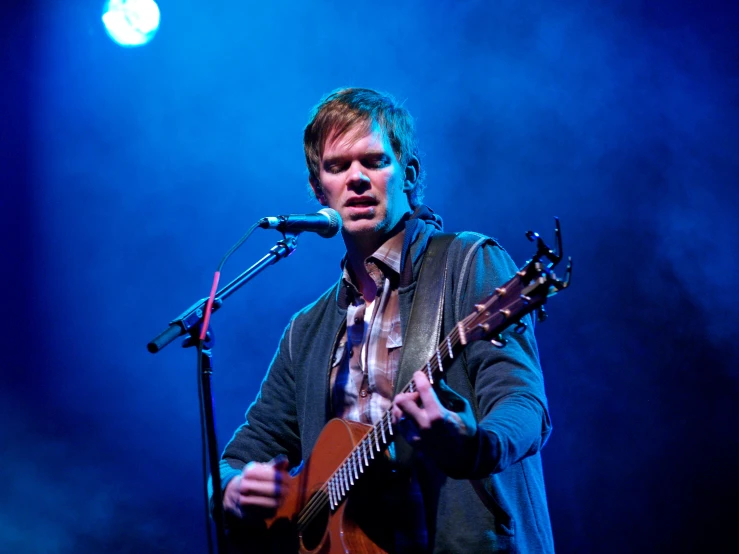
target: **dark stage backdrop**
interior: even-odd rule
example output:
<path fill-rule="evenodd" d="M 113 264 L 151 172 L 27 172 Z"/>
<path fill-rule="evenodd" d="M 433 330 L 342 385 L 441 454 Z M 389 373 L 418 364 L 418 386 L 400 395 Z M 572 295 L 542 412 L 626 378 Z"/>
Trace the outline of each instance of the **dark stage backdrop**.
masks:
<path fill-rule="evenodd" d="M 309 109 L 325 92 L 343 85 L 367 86 L 392 91 L 416 114 L 428 177 L 427 203 L 445 218 L 447 230 L 473 229 L 497 237 L 520 264 L 532 253 L 523 233 L 533 227 L 549 238 L 553 215 L 561 216 L 566 249 L 576 262 L 572 289 L 552 301 L 549 321 L 537 330 L 555 430 L 543 453 L 556 544 L 560 553 L 738 552 L 734 513 L 739 494 L 737 281 L 737 178 L 739 167 L 739 60 L 737 3 L 725 1 L 530 2 L 466 0 L 207 2 L 161 0 L 162 26 L 153 42 L 139 49 L 122 49 L 108 39 L 100 21 L 102 0 L 3 3 L 0 165 L 3 293 L 0 413 L 0 553 L 204 552 L 197 394 L 193 353 L 173 346 L 154 357 L 145 350 L 146 341 L 192 300 L 206 295 L 218 259 L 258 217 L 316 210 L 306 193 L 301 134 Z M 294 255 L 247 285 L 215 318 L 218 334 L 215 383 L 218 434 L 222 446 L 243 419 L 289 316 L 337 279 L 342 242 L 305 235 Z M 268 249 L 277 235 L 263 230 L 232 258 L 223 279 L 232 278 Z"/>

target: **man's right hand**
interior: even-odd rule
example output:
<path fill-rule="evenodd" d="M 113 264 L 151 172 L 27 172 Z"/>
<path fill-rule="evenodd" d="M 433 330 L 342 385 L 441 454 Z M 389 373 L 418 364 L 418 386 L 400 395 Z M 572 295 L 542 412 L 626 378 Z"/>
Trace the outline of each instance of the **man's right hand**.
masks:
<path fill-rule="evenodd" d="M 255 511 L 265 518 L 270 517 L 286 498 L 292 478 L 288 472 L 288 459 L 284 456 L 280 456 L 266 463 L 251 462 L 246 465 L 240 475 L 230 480 L 224 491 L 223 502 L 225 511 L 241 519 L 245 516 L 246 511 Z"/>

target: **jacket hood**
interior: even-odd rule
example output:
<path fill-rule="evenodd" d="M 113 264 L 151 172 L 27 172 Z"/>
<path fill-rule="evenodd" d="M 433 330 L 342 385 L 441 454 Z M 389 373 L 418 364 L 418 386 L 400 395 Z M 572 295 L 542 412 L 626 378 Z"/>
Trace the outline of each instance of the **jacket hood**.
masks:
<path fill-rule="evenodd" d="M 414 280 L 413 268 L 427 247 L 429 239 L 436 233 L 443 229 L 443 223 L 442 218 L 427 206 L 422 204 L 415 209 L 406 222 L 405 237 L 402 251 L 400 273 L 400 286 L 407 286 Z"/>

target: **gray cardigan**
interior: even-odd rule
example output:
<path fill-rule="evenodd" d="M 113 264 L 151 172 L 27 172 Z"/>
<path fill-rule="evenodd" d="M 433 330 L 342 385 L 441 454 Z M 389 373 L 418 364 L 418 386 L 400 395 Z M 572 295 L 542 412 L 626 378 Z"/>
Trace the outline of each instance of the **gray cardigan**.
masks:
<path fill-rule="evenodd" d="M 434 553 L 468 553 L 485 552 L 548 553 L 554 551 L 539 451 L 552 431 L 533 331 L 533 318 L 527 315 L 528 330 L 522 334 L 507 331 L 508 346 L 499 350 L 486 341 L 472 342 L 446 371 L 446 384 L 470 402 L 479 422 L 477 439 L 469 455 L 459 455 L 464 464 L 452 478 L 440 473 L 427 482 L 424 496 L 433 499 L 426 502 L 428 537 Z M 267 461 L 282 453 L 287 456 L 293 468 L 309 457 L 320 432 L 331 416 L 328 383 L 332 352 L 346 320 L 347 292 L 341 280 L 317 300 L 293 316 L 284 333 L 258 395 L 247 411 L 245 423 L 239 427 L 225 448 L 221 463 L 222 489 L 250 461 Z M 510 257 L 494 240 L 475 233 L 459 233 L 449 248 L 449 268 L 445 293 L 442 338 L 480 301 L 513 276 L 517 269 Z M 430 236 L 440 228 L 440 219 L 422 205 L 407 222 L 399 292 L 402 327 L 405 332 L 423 255 Z M 397 376 L 403 386 L 411 377 Z"/>

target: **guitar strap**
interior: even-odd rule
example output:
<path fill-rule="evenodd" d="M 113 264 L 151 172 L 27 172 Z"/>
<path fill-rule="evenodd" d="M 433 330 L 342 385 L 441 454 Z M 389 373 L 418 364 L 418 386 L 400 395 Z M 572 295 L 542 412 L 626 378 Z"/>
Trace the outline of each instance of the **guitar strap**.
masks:
<path fill-rule="evenodd" d="M 438 347 L 441 333 L 447 270 L 447 255 L 450 244 L 457 236 L 453 233 L 437 233 L 431 238 L 423 260 L 411 308 L 408 324 L 404 334 L 401 357 L 394 387 L 394 394 L 398 393 L 411 379 L 414 372 L 422 368 L 433 355 Z M 401 438 L 396 443 L 396 455 L 399 463 L 408 462 L 412 454 L 412 448 Z"/>

